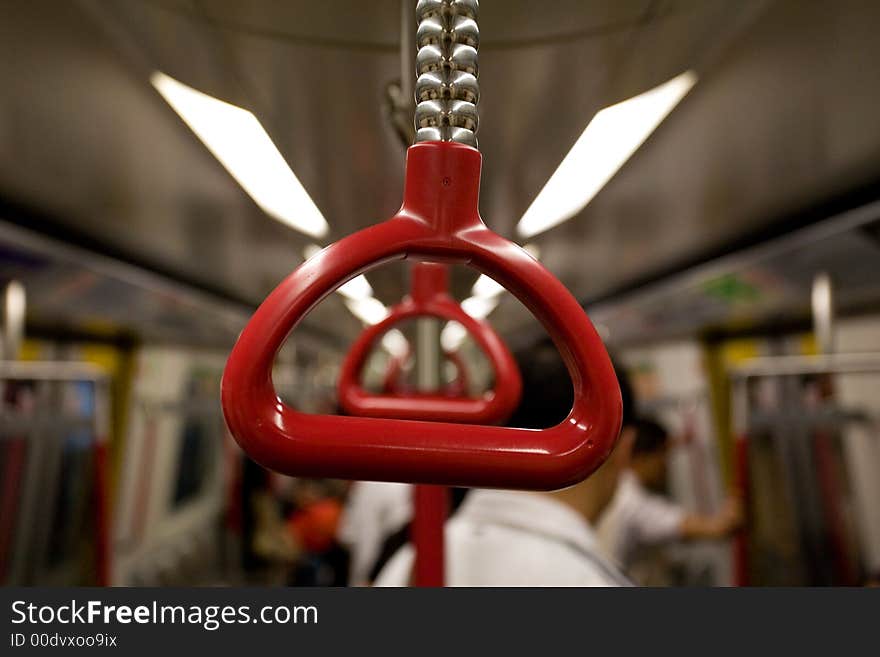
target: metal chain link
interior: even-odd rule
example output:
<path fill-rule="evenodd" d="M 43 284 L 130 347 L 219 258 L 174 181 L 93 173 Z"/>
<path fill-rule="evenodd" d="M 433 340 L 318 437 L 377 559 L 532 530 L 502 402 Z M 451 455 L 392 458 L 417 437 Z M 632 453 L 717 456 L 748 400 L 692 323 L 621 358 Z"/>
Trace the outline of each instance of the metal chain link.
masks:
<path fill-rule="evenodd" d="M 418 75 L 414 90 L 416 103 L 415 115 L 416 141 L 453 141 L 477 147 L 479 85 L 478 80 L 478 57 L 479 33 L 476 20 L 479 6 L 478 0 L 418 0 L 416 7 L 418 26 L 416 36 L 416 70 Z"/>

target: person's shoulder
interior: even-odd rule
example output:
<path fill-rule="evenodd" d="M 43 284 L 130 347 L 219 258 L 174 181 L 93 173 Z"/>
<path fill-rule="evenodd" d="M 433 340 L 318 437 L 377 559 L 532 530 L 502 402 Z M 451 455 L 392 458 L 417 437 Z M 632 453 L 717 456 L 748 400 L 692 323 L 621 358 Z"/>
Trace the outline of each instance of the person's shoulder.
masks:
<path fill-rule="evenodd" d="M 405 587 L 410 585 L 415 554 L 412 545 L 408 544 L 400 548 L 391 558 L 381 571 L 374 582 L 374 586 L 379 587 Z"/>
<path fill-rule="evenodd" d="M 449 542 L 449 584 L 456 586 L 605 586 L 614 584 L 595 565 L 593 561 L 573 547 L 545 535 L 497 525 L 475 525 L 463 521 L 450 527 Z"/>
<path fill-rule="evenodd" d="M 586 550 L 543 534 L 501 524 L 478 522 L 458 516 L 448 523 L 446 530 L 446 578 L 448 586 L 615 586 L 619 583 L 600 567 L 603 558 L 597 554 L 588 554 Z M 381 572 L 375 584 L 384 587 L 409 586 L 411 577 L 415 554 L 412 546 L 408 544 L 396 553 Z"/>

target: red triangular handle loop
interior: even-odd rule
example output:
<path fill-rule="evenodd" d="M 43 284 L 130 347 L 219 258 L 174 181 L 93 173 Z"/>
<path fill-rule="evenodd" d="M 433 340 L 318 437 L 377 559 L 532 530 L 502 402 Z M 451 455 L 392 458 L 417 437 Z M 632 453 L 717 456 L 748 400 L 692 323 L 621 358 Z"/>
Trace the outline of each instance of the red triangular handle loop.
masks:
<path fill-rule="evenodd" d="M 408 348 L 405 353 L 400 355 L 393 355 L 388 362 L 382 384 L 383 393 L 393 395 L 410 395 L 419 394 L 417 390 L 412 389 L 401 382 L 404 367 L 411 354 Z M 455 369 L 455 379 L 444 386 L 442 392 L 445 396 L 458 397 L 466 397 L 470 384 L 470 380 L 467 367 L 459 351 L 443 350 L 443 357 L 445 361 L 451 363 Z"/>
<path fill-rule="evenodd" d="M 621 398 L 613 368 L 603 345 L 579 303 L 555 277 L 518 246 L 486 228 L 477 211 L 481 156 L 477 150 L 456 143 L 422 142 L 409 148 L 403 208 L 393 218 L 343 238 L 303 264 L 275 289 L 254 314 L 232 350 L 223 378 L 222 401 L 228 427 L 245 452 L 265 467 L 290 475 L 524 489 L 559 489 L 584 479 L 607 458 L 616 443 L 621 421 Z M 322 299 L 350 279 L 382 263 L 410 256 L 418 259 L 465 263 L 490 276 L 514 294 L 546 327 L 566 363 L 573 383 L 574 405 L 568 417 L 556 427 L 538 430 L 447 423 L 302 414 L 277 398 L 271 376 L 275 356 L 294 327 Z"/>
<path fill-rule="evenodd" d="M 520 374 L 513 357 L 503 342 L 487 322 L 473 318 L 448 294 L 448 271 L 445 265 L 437 263 L 418 263 L 413 266 L 411 294 L 392 309 L 384 320 L 365 329 L 353 344 L 342 364 L 337 387 L 340 405 L 348 414 L 363 417 L 370 417 L 491 424 L 503 421 L 515 410 L 520 398 L 522 386 Z M 475 398 L 455 397 L 440 393 L 374 394 L 364 390 L 360 383 L 361 373 L 375 345 L 383 335 L 397 324 L 418 317 L 431 317 L 460 323 L 474 339 L 487 356 L 495 372 L 495 389 L 483 396 Z"/>

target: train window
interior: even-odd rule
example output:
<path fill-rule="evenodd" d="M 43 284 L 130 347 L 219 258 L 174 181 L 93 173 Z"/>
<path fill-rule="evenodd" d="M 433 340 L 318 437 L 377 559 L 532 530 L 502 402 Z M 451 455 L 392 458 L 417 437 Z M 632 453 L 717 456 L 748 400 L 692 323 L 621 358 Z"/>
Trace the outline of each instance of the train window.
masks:
<path fill-rule="evenodd" d="M 178 466 L 172 501 L 173 506 L 179 507 L 196 498 L 209 481 L 219 451 L 218 436 L 217 416 L 218 408 L 216 401 L 216 377 L 196 371 L 191 376 L 186 386 L 186 398 L 180 409 L 179 420 L 182 424 L 178 453 Z"/>
<path fill-rule="evenodd" d="M 211 431 L 211 427 L 206 427 L 203 418 L 187 418 L 184 423 L 180 444 L 178 473 L 173 500 L 174 506 L 180 506 L 195 498 L 206 482 L 211 471 L 211 459 L 213 451 L 212 443 L 216 437 Z"/>
<path fill-rule="evenodd" d="M 751 524 L 748 544 L 750 581 L 764 585 L 855 585 L 869 568 L 870 547 L 866 551 L 864 537 L 871 529 L 861 511 L 870 495 L 871 485 L 865 485 L 859 469 L 860 460 L 871 460 L 870 444 L 877 430 L 870 408 L 848 403 L 840 393 L 845 378 L 852 375 L 819 373 L 750 380 L 747 392 L 751 401 L 747 420 L 748 458 Z"/>

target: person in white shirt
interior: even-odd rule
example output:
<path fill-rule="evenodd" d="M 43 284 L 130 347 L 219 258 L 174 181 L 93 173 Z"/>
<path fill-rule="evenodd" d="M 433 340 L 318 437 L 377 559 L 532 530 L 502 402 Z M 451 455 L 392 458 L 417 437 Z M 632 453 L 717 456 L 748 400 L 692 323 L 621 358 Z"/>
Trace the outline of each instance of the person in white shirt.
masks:
<path fill-rule="evenodd" d="M 338 533 L 338 539 L 350 552 L 349 585 L 356 586 L 364 586 L 370 583 L 370 572 L 379 557 L 386 539 L 406 525 L 410 520 L 412 513 L 412 486 L 407 484 L 383 482 L 354 482 L 349 490 Z"/>
<path fill-rule="evenodd" d="M 453 586 L 626 586 L 630 583 L 613 563 L 600 554 L 594 532 L 586 517 L 565 501 L 553 495 L 520 491 L 476 490 L 471 492 L 459 511 L 446 526 L 446 585 Z M 376 582 L 376 586 L 406 586 L 410 584 L 415 554 L 411 545 L 406 545 L 391 560 L 381 572 Z"/>
<path fill-rule="evenodd" d="M 743 518 L 742 504 L 738 495 L 731 494 L 717 514 L 703 515 L 690 513 L 654 490 L 661 490 L 666 483 L 669 440 L 667 431 L 656 421 L 649 419 L 636 419 L 623 427 L 621 439 L 623 449 L 631 455 L 622 474 L 613 499 L 599 520 L 597 531 L 603 552 L 627 572 L 634 576 L 633 568 L 652 548 L 675 541 L 703 539 L 719 539 L 732 535 L 741 525 Z"/>
<path fill-rule="evenodd" d="M 615 450 L 603 466 L 583 482 L 563 490 L 549 493 L 490 490 L 473 490 L 446 526 L 446 585 L 451 586 L 624 586 L 630 583 L 612 562 L 601 555 L 592 525 L 613 497 L 621 470 L 629 460 L 626 451 Z M 524 386 L 520 407 L 508 423 L 512 426 L 536 429 L 555 425 L 566 416 L 572 405 L 572 392 L 567 370 L 549 339 L 518 358 Z M 393 556 L 376 580 L 376 586 L 406 586 L 410 584 L 414 558 L 413 546 L 407 544 Z M 621 380 L 625 416 L 631 409 L 630 387 Z"/>

